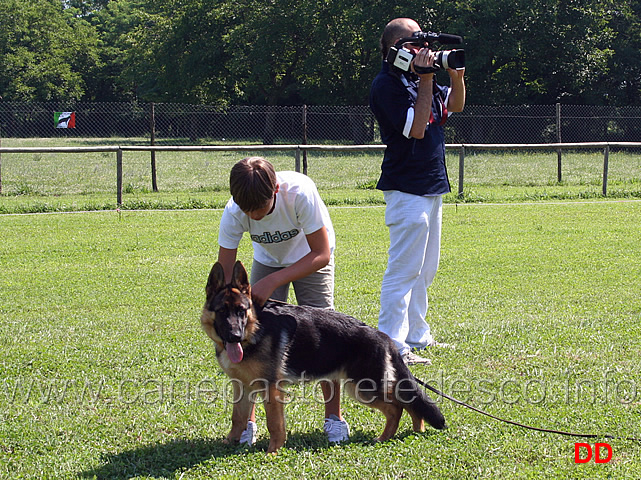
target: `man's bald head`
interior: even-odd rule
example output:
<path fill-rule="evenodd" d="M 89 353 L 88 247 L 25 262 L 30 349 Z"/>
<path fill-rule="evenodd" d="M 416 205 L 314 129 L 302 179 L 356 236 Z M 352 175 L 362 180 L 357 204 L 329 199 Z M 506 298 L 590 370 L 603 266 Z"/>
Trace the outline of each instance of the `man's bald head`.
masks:
<path fill-rule="evenodd" d="M 387 24 L 381 37 L 380 44 L 381 52 L 383 59 L 386 59 L 389 50 L 399 38 L 408 37 L 412 36 L 413 33 L 422 29 L 415 20 L 408 18 L 396 18 Z"/>

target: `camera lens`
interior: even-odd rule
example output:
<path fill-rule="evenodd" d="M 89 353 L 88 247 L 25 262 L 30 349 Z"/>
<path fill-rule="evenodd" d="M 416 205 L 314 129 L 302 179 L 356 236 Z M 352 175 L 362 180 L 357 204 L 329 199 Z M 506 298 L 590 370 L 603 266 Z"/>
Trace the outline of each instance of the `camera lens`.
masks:
<path fill-rule="evenodd" d="M 444 50 L 436 53 L 435 59 L 434 63 L 441 68 L 446 69 L 461 69 L 465 67 L 465 54 L 464 50 Z"/>

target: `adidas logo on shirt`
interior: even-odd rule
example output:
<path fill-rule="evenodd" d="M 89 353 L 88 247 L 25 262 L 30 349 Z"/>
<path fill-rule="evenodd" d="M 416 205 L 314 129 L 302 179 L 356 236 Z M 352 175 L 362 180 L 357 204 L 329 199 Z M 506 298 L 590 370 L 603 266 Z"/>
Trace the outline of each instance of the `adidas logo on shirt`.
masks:
<path fill-rule="evenodd" d="M 265 232 L 261 235 L 251 235 L 251 240 L 256 243 L 266 244 L 277 243 L 289 240 L 293 238 L 298 235 L 300 231 L 298 229 L 294 229 L 289 231 L 283 232 L 277 231 L 273 233 L 269 232 Z"/>

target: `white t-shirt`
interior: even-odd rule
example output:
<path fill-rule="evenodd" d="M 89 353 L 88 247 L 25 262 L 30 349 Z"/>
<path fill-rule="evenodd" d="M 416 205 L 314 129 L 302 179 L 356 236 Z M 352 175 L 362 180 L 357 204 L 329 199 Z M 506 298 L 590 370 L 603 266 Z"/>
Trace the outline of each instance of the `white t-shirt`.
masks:
<path fill-rule="evenodd" d="M 332 223 L 326 206 L 322 200 L 313 181 L 305 175 L 295 172 L 286 171 L 276 173 L 279 186 L 274 211 L 259 221 L 251 220 L 231 198 L 227 204 L 221 220 L 219 232 L 219 246 L 229 249 L 237 249 L 244 232 L 248 232 L 253 243 L 255 260 L 270 267 L 286 267 L 296 262 L 311 251 L 305 236 L 326 227 L 332 254 L 335 247 L 335 236 Z"/>

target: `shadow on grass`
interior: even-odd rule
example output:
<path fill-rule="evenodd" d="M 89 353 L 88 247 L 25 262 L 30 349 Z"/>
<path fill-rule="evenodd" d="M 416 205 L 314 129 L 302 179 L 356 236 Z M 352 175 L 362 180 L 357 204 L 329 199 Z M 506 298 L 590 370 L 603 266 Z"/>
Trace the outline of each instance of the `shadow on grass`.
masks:
<path fill-rule="evenodd" d="M 158 477 L 172 477 L 176 471 L 190 468 L 212 458 L 231 456 L 239 452 L 241 447 L 223 444 L 222 440 L 198 439 L 177 439 L 166 443 L 149 445 L 117 453 L 103 455 L 101 459 L 102 465 L 79 474 L 81 478 L 113 479 L 128 478 L 139 476 Z"/>
<path fill-rule="evenodd" d="M 101 466 L 79 473 L 79 478 L 120 479 L 140 476 L 145 477 L 172 477 L 179 471 L 191 468 L 209 460 L 253 453 L 267 452 L 269 438 L 261 438 L 254 447 L 224 444 L 222 440 L 202 439 L 176 439 L 167 443 L 142 446 L 138 448 L 117 453 L 104 455 L 101 459 Z M 319 451 L 330 447 L 326 437 L 321 431 L 316 433 L 290 434 L 284 447 L 296 451 Z M 367 443 L 363 435 L 356 436 Z"/>
<path fill-rule="evenodd" d="M 269 436 L 260 436 L 255 446 L 251 447 L 237 444 L 233 445 L 225 444 L 222 439 L 176 439 L 166 443 L 149 445 L 117 453 L 103 455 L 98 467 L 79 473 L 79 478 L 120 479 L 140 476 L 145 477 L 172 477 L 181 470 L 187 470 L 208 461 L 222 458 L 255 454 L 265 454 L 269 441 Z M 329 443 L 326 434 L 320 431 L 297 433 L 289 433 L 283 448 L 295 452 L 319 452 L 334 448 L 347 448 L 358 445 L 367 447 L 376 445 L 376 432 L 370 431 L 352 430 L 349 441 L 337 445 Z M 410 430 L 400 431 L 393 437 L 397 441 L 404 441 L 409 437 L 431 435 L 438 435 L 440 432 L 428 428 L 424 433 L 416 433 Z"/>
<path fill-rule="evenodd" d="M 267 437 L 263 437 L 252 447 L 225 444 L 222 440 L 202 439 L 176 439 L 167 443 L 150 445 L 118 453 L 104 455 L 101 459 L 101 466 L 79 473 L 79 478 L 120 479 L 140 476 L 145 477 L 173 477 L 179 471 L 189 469 L 212 459 L 266 452 L 269 440 Z M 372 445 L 376 444 L 371 432 L 354 431 L 350 436 L 350 440 L 340 445 L 331 445 L 323 432 L 301 433 L 289 434 L 284 448 L 297 452 L 317 452 L 331 448 L 343 448 L 351 444 Z M 395 436 L 399 441 L 406 437 L 415 434 L 409 431 Z"/>

